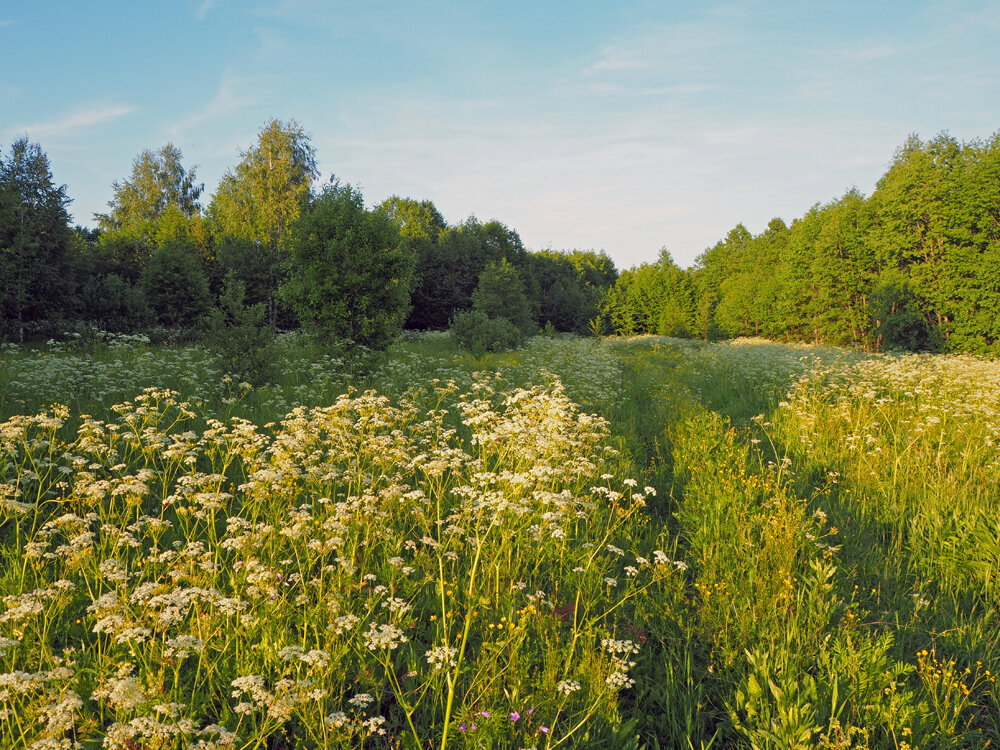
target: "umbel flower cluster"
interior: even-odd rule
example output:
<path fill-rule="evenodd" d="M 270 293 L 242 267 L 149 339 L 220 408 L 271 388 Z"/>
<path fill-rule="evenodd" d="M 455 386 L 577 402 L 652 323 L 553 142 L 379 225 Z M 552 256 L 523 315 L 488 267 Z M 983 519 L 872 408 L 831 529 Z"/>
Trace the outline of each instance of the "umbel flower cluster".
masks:
<path fill-rule="evenodd" d="M 260 748 L 279 736 L 299 747 L 363 746 L 371 737 L 422 748 L 454 740 L 503 743 L 565 740 L 588 720 L 614 720 L 618 693 L 629 689 L 640 644 L 622 631 L 626 611 L 639 599 L 680 587 L 683 570 L 660 551 L 632 552 L 628 541 L 653 490 L 616 477 L 620 466 L 604 420 L 580 411 L 556 379 L 534 388 L 505 390 L 492 377 L 480 376 L 467 388 L 436 381 L 393 401 L 374 392 L 348 393 L 329 406 L 295 408 L 277 425 L 203 419 L 173 391 L 151 390 L 113 408 L 118 417 L 103 421 L 58 408 L 0 423 L 0 530 L 4 543 L 0 606 L 0 746 L 7 748 Z"/>

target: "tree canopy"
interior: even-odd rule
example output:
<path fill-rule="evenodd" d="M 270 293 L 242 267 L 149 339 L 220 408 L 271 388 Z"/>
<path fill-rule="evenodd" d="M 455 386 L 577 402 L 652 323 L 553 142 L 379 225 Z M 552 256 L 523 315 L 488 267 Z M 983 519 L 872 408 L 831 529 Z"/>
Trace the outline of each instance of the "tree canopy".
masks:
<path fill-rule="evenodd" d="M 196 170 L 182 167 L 182 151 L 169 142 L 158 151 L 145 150 L 134 160 L 130 177 L 113 183 L 114 197 L 109 203 L 110 212 L 94 215 L 103 233 L 120 232 L 147 240 L 154 240 L 160 231 L 159 222 L 168 211 L 175 210 L 188 220 L 200 216 L 201 208 L 199 200 L 205 185 L 196 183 Z"/>

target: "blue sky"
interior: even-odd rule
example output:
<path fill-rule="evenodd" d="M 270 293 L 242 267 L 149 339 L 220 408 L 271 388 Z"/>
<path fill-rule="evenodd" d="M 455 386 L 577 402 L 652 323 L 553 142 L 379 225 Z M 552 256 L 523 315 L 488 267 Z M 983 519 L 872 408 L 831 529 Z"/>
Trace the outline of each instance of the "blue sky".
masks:
<path fill-rule="evenodd" d="M 663 246 L 685 267 L 740 221 L 756 234 L 776 215 L 790 222 L 818 202 L 829 202 L 854 185 L 867 195 L 909 133 L 928 139 L 944 129 L 961 140 L 990 137 L 1000 127 L 1000 4 L 993 0 L 878 2 L 655 2 L 651 1 L 357 2 L 218 0 L 50 2 L 0 4 L 0 143 L 5 151 L 24 132 L 47 152 L 56 180 L 67 185 L 75 221 L 91 227 L 139 152 L 173 142 L 206 187 L 203 203 L 269 118 L 297 119 L 312 138 L 323 174 L 358 186 L 372 205 L 393 194 L 433 200 L 448 221 L 498 219 L 519 232 L 528 248 L 604 248 L 620 268 L 655 259 Z"/>

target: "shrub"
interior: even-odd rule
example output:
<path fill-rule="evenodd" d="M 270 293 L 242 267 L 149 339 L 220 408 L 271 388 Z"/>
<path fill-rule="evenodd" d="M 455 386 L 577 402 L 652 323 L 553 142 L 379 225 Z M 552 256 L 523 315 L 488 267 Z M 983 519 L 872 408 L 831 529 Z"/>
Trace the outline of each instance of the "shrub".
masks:
<path fill-rule="evenodd" d="M 251 305 L 245 304 L 245 286 L 232 272 L 226 277 L 218 306 L 211 309 L 206 318 L 206 341 L 225 371 L 255 385 L 261 385 L 270 381 L 274 373 L 273 357 L 270 348 L 274 338 L 266 319 L 266 305 L 262 303 Z"/>
<path fill-rule="evenodd" d="M 490 318 L 505 318 L 517 329 L 526 336 L 537 332 L 537 327 L 531 315 L 529 301 L 524 289 L 524 285 L 518 271 L 505 258 L 498 263 L 489 263 L 480 275 L 477 287 L 472 296 L 474 310 L 483 314 Z"/>
<path fill-rule="evenodd" d="M 457 345 L 480 356 L 487 352 L 499 352 L 516 348 L 523 343 L 524 335 L 506 318 L 490 318 L 484 313 L 477 310 L 456 313 L 452 320 L 450 330 Z"/>

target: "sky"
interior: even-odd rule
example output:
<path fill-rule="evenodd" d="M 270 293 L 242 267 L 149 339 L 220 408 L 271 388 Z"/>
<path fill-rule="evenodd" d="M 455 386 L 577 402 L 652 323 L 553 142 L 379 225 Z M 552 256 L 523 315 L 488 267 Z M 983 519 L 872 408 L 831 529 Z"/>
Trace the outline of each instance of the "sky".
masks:
<path fill-rule="evenodd" d="M 332 175 L 359 188 L 371 206 L 393 195 L 432 200 L 448 222 L 497 219 L 516 231 L 529 249 L 605 249 L 620 269 L 655 260 L 663 247 L 684 267 L 740 222 L 756 235 L 776 216 L 790 223 L 818 203 L 833 201 L 853 186 L 868 196 L 909 134 L 928 139 L 945 130 L 961 141 L 990 138 L 1000 127 L 1000 2 L 988 0 L 670 2 L 665 0 L 343 1 L 295 0 L 60 1 L 0 2 L 0 145 L 6 155 L 13 140 L 26 134 L 46 152 L 56 182 L 67 185 L 74 222 L 95 227 L 94 212 L 106 212 L 115 181 L 127 179 L 137 155 L 173 142 L 205 186 L 203 205 L 269 119 L 296 120 L 310 136 L 325 180 Z"/>

